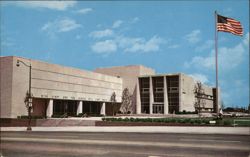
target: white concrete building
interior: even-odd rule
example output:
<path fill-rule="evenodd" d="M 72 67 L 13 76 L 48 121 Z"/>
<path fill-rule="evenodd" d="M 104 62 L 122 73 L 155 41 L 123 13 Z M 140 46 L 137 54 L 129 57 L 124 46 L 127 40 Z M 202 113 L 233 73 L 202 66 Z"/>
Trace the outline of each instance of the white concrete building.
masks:
<path fill-rule="evenodd" d="M 175 74 L 166 74 L 143 76 L 139 76 L 139 86 L 138 95 L 139 95 L 137 103 L 137 114 L 145 113 L 154 114 L 166 114 L 187 111 L 192 112 L 196 111 L 205 112 L 213 112 L 215 99 L 214 94 L 214 89 L 204 85 L 201 86 L 200 97 L 197 96 L 197 93 L 195 93 L 195 87 L 197 83 L 193 78 L 187 75 L 180 73 Z M 196 103 L 200 100 L 199 104 Z"/>
<path fill-rule="evenodd" d="M 9 57 L 1 57 L 1 62 L 0 66 L 1 70 L 1 118 L 15 118 L 22 115 L 27 115 L 27 110 L 25 106 L 24 100 L 29 87 L 29 68 L 20 62 L 20 66 L 17 66 L 17 60 L 21 61 L 26 64 L 32 66 L 31 73 L 31 91 L 33 99 L 33 110 L 32 115 L 37 115 L 50 117 L 54 114 L 60 114 L 67 113 L 70 115 L 76 115 L 80 113 L 107 114 L 111 114 L 110 103 L 110 98 L 113 92 L 115 92 L 117 103 L 121 103 L 122 85 L 122 79 L 120 78 L 88 71 L 72 68 L 62 66 L 39 61 L 26 59 L 24 58 L 11 56 Z"/>
<path fill-rule="evenodd" d="M 194 92 L 195 82 L 193 78 L 183 74 L 155 74 L 154 70 L 141 65 L 123 66 L 104 68 L 99 68 L 92 72 L 63 66 L 25 58 L 12 56 L 0 57 L 1 83 L 1 118 L 18 118 L 16 116 L 27 115 L 27 109 L 24 102 L 29 86 L 29 65 L 31 65 L 31 81 L 32 105 L 32 115 L 47 117 L 51 117 L 54 115 L 61 115 L 66 114 L 72 116 L 77 115 L 81 113 L 111 115 L 115 112 L 118 112 L 122 99 L 122 92 L 124 88 L 128 88 L 132 96 L 132 108 L 130 112 L 140 114 L 167 114 L 180 111 L 192 111 L 196 110 L 195 105 L 197 101 L 197 97 Z M 215 90 L 209 86 L 202 85 L 202 102 L 200 106 L 200 110 L 206 112 L 213 112 L 215 105 Z M 115 105 L 110 101 L 112 93 L 116 93 L 116 103 Z M 16 65 L 19 60 L 19 66 Z"/>

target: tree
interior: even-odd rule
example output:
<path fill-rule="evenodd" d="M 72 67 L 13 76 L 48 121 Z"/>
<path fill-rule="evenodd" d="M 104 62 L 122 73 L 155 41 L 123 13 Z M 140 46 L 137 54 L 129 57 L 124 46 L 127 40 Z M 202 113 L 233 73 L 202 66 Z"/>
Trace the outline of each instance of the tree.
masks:
<path fill-rule="evenodd" d="M 248 106 L 248 111 L 250 114 L 250 103 Z"/>
<path fill-rule="evenodd" d="M 116 96 L 115 92 L 113 92 L 110 99 L 112 107 L 112 114 L 114 117 L 114 106 L 116 102 Z"/>
<path fill-rule="evenodd" d="M 225 109 L 225 105 L 223 100 L 221 100 L 221 109 L 224 110 Z"/>
<path fill-rule="evenodd" d="M 28 113 L 29 111 L 29 92 L 27 91 L 25 96 L 24 99 L 25 106 L 27 110 Z"/>
<path fill-rule="evenodd" d="M 123 90 L 122 97 L 122 104 L 121 109 L 123 113 L 128 113 L 130 110 L 130 113 L 132 108 L 132 104 L 131 97 L 132 97 L 129 92 L 129 90 L 130 89 L 126 88 Z"/>
<path fill-rule="evenodd" d="M 205 102 L 203 100 L 204 90 L 202 86 L 202 83 L 201 82 L 197 82 L 194 88 L 194 92 L 196 97 L 196 101 L 194 105 L 196 111 L 198 111 L 198 115 L 200 113 L 201 109 L 201 108 L 205 106 Z"/>

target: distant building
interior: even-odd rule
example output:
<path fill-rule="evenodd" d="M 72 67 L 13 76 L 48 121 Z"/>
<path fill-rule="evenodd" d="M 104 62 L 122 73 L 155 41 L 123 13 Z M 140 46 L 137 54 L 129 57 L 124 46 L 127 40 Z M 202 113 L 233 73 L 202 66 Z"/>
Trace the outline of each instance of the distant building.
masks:
<path fill-rule="evenodd" d="M 22 115 L 27 115 L 27 109 L 24 102 L 29 85 L 29 68 L 21 63 L 20 66 L 16 66 L 18 60 L 32 66 L 31 73 L 31 91 L 33 100 L 32 103 L 32 115 L 48 117 L 52 117 L 52 115 L 61 115 L 66 114 L 71 116 L 75 116 L 81 113 L 111 115 L 115 112 L 118 112 L 122 99 L 122 91 L 127 87 L 132 95 L 132 113 L 143 114 L 166 114 L 181 111 L 196 111 L 195 105 L 197 98 L 194 92 L 195 83 L 194 79 L 189 76 L 182 74 L 166 74 L 162 75 L 156 74 L 154 70 L 141 65 L 123 66 L 104 68 L 99 68 L 92 72 L 34 60 L 12 56 L 0 57 L 1 83 L 1 118 L 15 118 Z M 215 105 L 215 89 L 202 85 L 202 102 L 199 109 L 204 112 L 210 112 L 214 111 Z M 116 101 L 115 106 L 110 100 L 112 93 L 116 93 Z"/>

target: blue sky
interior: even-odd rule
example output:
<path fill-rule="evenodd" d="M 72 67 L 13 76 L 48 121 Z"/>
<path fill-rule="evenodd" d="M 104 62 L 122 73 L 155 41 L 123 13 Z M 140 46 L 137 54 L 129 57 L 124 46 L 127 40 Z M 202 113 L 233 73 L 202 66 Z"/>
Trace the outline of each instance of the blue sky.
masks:
<path fill-rule="evenodd" d="M 215 82 L 214 49 L 214 12 L 216 9 L 219 14 L 237 19 L 241 22 L 244 28 L 244 35 L 241 37 L 226 33 L 219 32 L 219 84 L 221 88 L 222 98 L 226 106 L 239 106 L 246 107 L 249 103 L 249 1 L 245 0 L 238 1 L 159 1 L 155 2 L 151 1 L 92 1 L 52 1 L 48 2 L 32 1 L 1 2 L 1 56 L 15 55 L 78 68 L 90 70 L 100 67 L 141 64 L 156 69 L 157 73 L 169 73 L 182 72 L 193 76 L 206 84 L 214 86 Z"/>

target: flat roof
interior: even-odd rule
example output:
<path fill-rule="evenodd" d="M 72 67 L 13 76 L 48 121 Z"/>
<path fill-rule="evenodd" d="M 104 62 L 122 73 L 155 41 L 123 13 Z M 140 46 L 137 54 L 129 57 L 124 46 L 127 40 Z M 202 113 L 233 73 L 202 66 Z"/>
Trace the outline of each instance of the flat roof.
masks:
<path fill-rule="evenodd" d="M 172 76 L 181 75 L 185 75 L 187 74 L 179 73 L 162 73 L 164 74 L 160 74 L 146 75 L 140 75 L 139 78 L 148 77 L 155 77 L 168 76 Z"/>
<path fill-rule="evenodd" d="M 32 61 L 44 64 L 47 64 L 61 67 L 62 68 L 66 68 L 74 70 L 82 71 L 83 72 L 92 73 L 96 75 L 108 77 L 118 79 L 120 80 L 121 78 L 114 76 L 112 76 L 107 74 L 103 74 L 93 71 L 82 69 L 74 67 L 67 66 L 59 64 L 52 63 L 40 60 L 28 58 L 17 56 L 0 56 L 0 58 L 14 58 L 28 60 L 32 62 Z"/>

